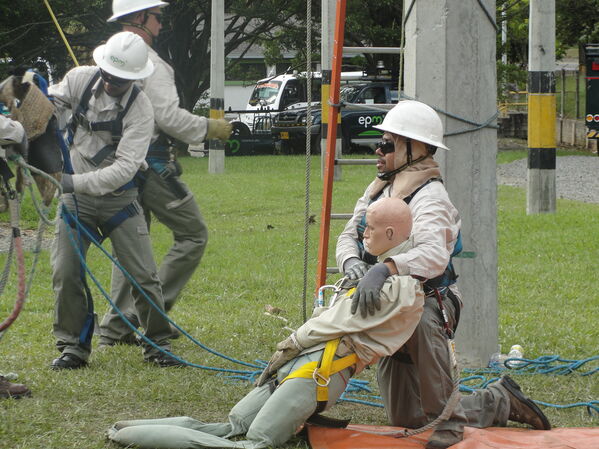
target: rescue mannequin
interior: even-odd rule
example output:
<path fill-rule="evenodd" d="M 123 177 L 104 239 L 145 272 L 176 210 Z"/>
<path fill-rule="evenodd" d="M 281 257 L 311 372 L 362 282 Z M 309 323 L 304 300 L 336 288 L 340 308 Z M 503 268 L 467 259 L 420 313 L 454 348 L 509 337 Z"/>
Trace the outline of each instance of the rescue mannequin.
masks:
<path fill-rule="evenodd" d="M 380 357 L 393 354 L 412 334 L 421 315 L 424 297 L 420 282 L 410 276 L 390 276 L 382 288 L 376 318 L 363 319 L 360 315 L 351 315 L 352 300 L 349 293 L 344 294 L 329 308 L 315 311 L 315 315 L 289 337 L 277 345 L 277 349 L 257 382 L 258 386 L 235 405 L 229 414 L 229 423 L 208 424 L 186 417 L 117 422 L 109 431 L 109 438 L 122 445 L 144 448 L 189 448 L 206 447 L 254 449 L 280 446 L 290 439 L 314 413 L 330 408 L 342 394 L 351 376 L 359 373 L 367 366 L 376 362 Z M 372 205 L 368 211 L 365 241 L 371 252 L 382 258 L 406 251 L 412 243 L 409 237 L 411 226 L 410 210 L 404 202 L 396 198 L 387 198 Z M 330 380 L 327 393 L 318 390 L 313 376 L 323 381 Z M 232 441 L 227 438 L 247 434 L 245 441 Z M 334 354 L 336 358 L 330 365 L 325 361 Z M 321 364 L 316 376 L 315 367 L 319 360 Z"/>
<path fill-rule="evenodd" d="M 180 293 L 198 266 L 205 250 L 208 239 L 207 227 L 193 194 L 180 179 L 180 166 L 173 161 L 169 149 L 169 139 L 175 138 L 189 144 L 199 144 L 207 140 L 216 138 L 226 141 L 231 133 L 231 124 L 223 119 L 209 119 L 192 113 L 180 107 L 173 68 L 163 60 L 151 46 L 162 27 L 162 9 L 169 4 L 159 0 L 113 0 L 112 7 L 113 14 L 107 21 L 120 23 L 123 30 L 135 33 L 143 39 L 147 47 L 149 58 L 156 68 L 153 74 L 142 80 L 140 86 L 151 102 L 154 110 L 154 127 L 152 141 L 146 159 L 149 169 L 142 173 L 143 183 L 140 187 L 140 202 L 149 226 L 153 216 L 172 231 L 174 243 L 161 262 L 158 274 L 162 287 L 166 312 L 170 311 L 178 298 Z M 115 311 L 110 309 L 100 324 L 100 344 L 110 346 L 118 343 L 135 344 L 134 334 Z M 141 323 L 133 310 L 132 287 L 120 271 L 113 270 L 111 295 L 116 304 L 137 327 Z M 170 338 L 178 338 L 178 332 L 173 326 Z"/>
<path fill-rule="evenodd" d="M 354 297 L 352 312 L 375 317 L 381 288 L 389 275 L 412 275 L 424 281 L 425 301 L 421 321 L 409 341 L 397 353 L 379 360 L 377 374 L 380 392 L 391 425 L 412 428 L 423 427 L 441 414 L 453 391 L 452 366 L 446 338 L 456 330 L 462 304 L 451 259 L 455 249 L 461 245 L 460 234 L 461 220 L 442 182 L 439 166 L 432 157 L 438 149 L 449 150 L 443 142 L 443 125 L 437 113 L 429 106 L 417 101 L 406 100 L 400 102 L 386 114 L 382 124 L 374 127 L 383 131 L 382 141 L 376 149 L 378 175 L 356 204 L 353 215 L 338 238 L 336 256 L 339 268 L 351 279 L 360 279 Z M 509 419 L 529 424 L 538 429 L 546 429 L 550 427 L 543 413 L 529 400 L 522 395 L 517 384 L 507 377 L 487 389 L 462 399 L 449 418 L 438 425 L 427 444 L 427 449 L 443 449 L 462 441 L 464 424 L 475 427 L 504 426 Z M 377 263 L 369 254 L 363 242 L 363 217 L 368 206 L 389 197 L 400 198 L 410 205 L 413 221 L 412 237 L 415 245 L 409 251 L 389 257 Z M 437 295 L 447 315 L 447 324 L 443 320 Z"/>
<path fill-rule="evenodd" d="M 164 303 L 146 224 L 137 201 L 137 188 L 132 180 L 144 161 L 154 124 L 151 104 L 146 95 L 133 85 L 134 81 L 149 76 L 155 68 L 149 59 L 145 43 L 140 37 L 128 32 L 114 34 L 104 45 L 96 48 L 92 56 L 97 65 L 76 67 L 67 73 L 62 81 L 48 89 L 60 114 L 74 116 L 69 126 L 74 136 L 69 151 L 73 174 L 64 173 L 61 182 L 63 193 L 61 200 L 64 207 L 89 229 L 110 238 L 114 252 L 119 262 L 139 284 L 158 308 L 164 310 Z M 85 287 L 85 278 L 81 274 L 83 269 L 73 243 L 77 241 L 77 231 L 73 229 L 74 223 L 66 224 L 69 214 L 64 214 L 57 228 L 51 254 L 53 273 L 52 281 L 56 299 L 55 308 L 54 333 L 61 356 L 52 362 L 51 368 L 57 370 L 85 368 L 91 351 L 91 340 L 93 332 L 93 302 Z M 135 307 L 145 329 L 145 335 L 163 349 L 170 349 L 170 327 L 164 316 L 147 302 L 140 291 L 135 290 Z M 143 344 L 144 360 L 160 366 L 172 366 L 181 364 L 149 344 Z M 80 250 L 85 257 L 91 240 L 81 237 Z"/>

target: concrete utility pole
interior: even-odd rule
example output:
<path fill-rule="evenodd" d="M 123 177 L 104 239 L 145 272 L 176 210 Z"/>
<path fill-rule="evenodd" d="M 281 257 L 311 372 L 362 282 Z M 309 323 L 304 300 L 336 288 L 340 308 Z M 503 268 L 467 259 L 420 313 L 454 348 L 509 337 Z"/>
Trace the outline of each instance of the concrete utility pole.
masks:
<path fill-rule="evenodd" d="M 211 54 L 210 61 L 211 65 L 210 72 L 210 119 L 216 119 L 224 118 L 224 8 L 224 1 L 220 0 L 212 0 L 211 11 Z M 224 173 L 225 157 L 224 143 L 217 139 L 213 139 L 209 141 L 209 173 Z"/>
<path fill-rule="evenodd" d="M 404 2 L 406 22 L 404 86 L 407 95 L 453 115 L 480 124 L 488 121 L 494 126 L 497 111 L 496 96 L 496 45 L 495 0 L 483 0 L 479 2 L 465 2 L 449 0 L 419 0 L 415 2 Z M 489 127 L 473 130 L 476 126 L 440 113 L 445 127 L 445 143 L 452 151 L 438 150 L 435 158 L 440 164 L 445 185 L 461 216 L 463 245 L 462 257 L 454 259 L 459 277 L 458 284 L 463 296 L 464 306 L 457 335 L 457 349 L 460 360 L 468 365 L 484 366 L 492 353 L 497 351 L 498 332 L 497 295 L 496 194 L 496 170 L 497 130 Z M 459 133 L 467 128 L 473 132 Z"/>
<path fill-rule="evenodd" d="M 321 68 L 322 77 L 321 100 L 322 109 L 321 118 L 321 177 L 324 177 L 324 167 L 326 156 L 326 142 L 328 130 L 328 119 L 329 109 L 328 100 L 330 91 L 331 75 L 335 21 L 336 7 L 337 0 L 323 0 L 321 7 L 322 36 L 321 43 Z M 340 121 L 341 117 L 339 115 L 336 144 L 336 158 L 341 158 L 341 134 Z M 342 167 L 337 164 L 334 168 L 334 180 L 340 180 L 342 175 Z"/>
<path fill-rule="evenodd" d="M 530 0 L 529 37 L 528 111 L 528 172 L 527 195 L 527 214 L 554 213 L 556 209 L 556 180 L 555 176 L 556 160 L 555 129 L 556 115 L 555 80 L 554 76 L 555 64 L 555 0 Z"/>

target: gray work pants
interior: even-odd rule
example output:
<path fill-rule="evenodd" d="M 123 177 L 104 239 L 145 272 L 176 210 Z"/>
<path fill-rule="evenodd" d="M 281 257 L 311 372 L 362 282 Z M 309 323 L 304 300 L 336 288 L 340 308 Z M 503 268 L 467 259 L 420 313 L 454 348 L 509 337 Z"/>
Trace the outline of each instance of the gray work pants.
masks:
<path fill-rule="evenodd" d="M 385 357 L 379 361 L 377 373 L 379 387 L 389 421 L 392 425 L 410 428 L 417 428 L 425 425 L 439 416 L 442 412 L 453 390 L 452 370 L 446 334 L 443 328 L 443 319 L 435 297 L 426 297 L 422 317 L 414 333 L 402 348 L 393 357 Z M 439 424 L 436 429 L 462 431 L 467 419 L 462 406 L 458 404 L 448 420 Z M 454 325 L 455 310 L 452 302 L 446 297 L 443 303 L 447 313 L 450 326 Z"/>
<path fill-rule="evenodd" d="M 272 392 L 270 384 L 266 384 L 251 391 L 233 407 L 229 414 L 228 423 L 205 423 L 186 417 L 129 421 L 117 422 L 109 432 L 110 439 L 124 446 L 133 446 L 141 448 L 157 448 L 180 449 L 206 447 L 256 449 L 281 446 L 295 434 L 316 409 L 316 385 L 312 379 L 297 378 L 286 381 Z M 351 375 L 351 369 L 348 368 L 330 377 L 329 398 L 326 409 L 331 408 L 343 392 Z M 320 350 L 299 357 L 284 365 L 278 372 L 279 382 L 289 373 L 309 362 L 319 359 L 324 351 Z M 232 441 L 227 438 L 246 434 L 246 440 Z"/>
<path fill-rule="evenodd" d="M 148 170 L 146 174 L 147 178 L 140 198 L 149 228 L 152 214 L 173 233 L 173 245 L 163 259 L 158 274 L 161 282 L 166 312 L 170 311 L 183 288 L 191 277 L 199 264 L 205 250 L 208 238 L 208 230 L 194 197 L 185 184 L 180 181 L 181 187 L 189 193 L 185 198 L 179 199 L 172 191 L 168 184 L 152 170 Z M 117 307 L 136 325 L 141 324 L 135 315 L 132 300 L 132 289 L 130 284 L 118 269 L 113 269 L 111 295 Z M 110 309 L 105 315 L 100 326 L 102 336 L 114 340 L 121 340 L 131 333 L 131 329 L 123 322 L 114 310 Z"/>
<path fill-rule="evenodd" d="M 55 296 L 54 334 L 57 340 L 57 347 L 61 352 L 74 354 L 83 360 L 87 360 L 91 351 L 91 345 L 83 341 L 80 336 L 88 314 L 88 306 L 80 274 L 81 270 L 80 261 L 69 234 L 77 241 L 77 232 L 61 220 L 56 227 L 56 233 L 52 248 L 51 260 L 53 271 L 53 285 Z M 128 218 L 113 230 L 109 236 L 115 254 L 119 262 L 139 284 L 160 309 L 164 311 L 164 304 L 159 280 L 157 274 L 146 224 L 143 215 L 139 214 Z M 80 221 L 92 227 L 96 227 L 104 223 L 129 204 L 136 202 L 137 190 L 131 189 L 117 196 L 112 194 L 97 197 L 80 194 L 76 195 L 78 217 Z M 137 289 L 133 295 L 133 302 L 136 313 L 145 329 L 145 335 L 158 345 L 166 349 L 170 348 L 168 340 L 170 328 L 165 318 L 147 302 Z M 76 208 L 73 194 L 62 195 L 63 202 L 74 215 Z M 158 353 L 157 349 L 144 344 L 144 356 L 148 358 Z M 83 237 L 80 249 L 85 257 L 91 242 Z"/>

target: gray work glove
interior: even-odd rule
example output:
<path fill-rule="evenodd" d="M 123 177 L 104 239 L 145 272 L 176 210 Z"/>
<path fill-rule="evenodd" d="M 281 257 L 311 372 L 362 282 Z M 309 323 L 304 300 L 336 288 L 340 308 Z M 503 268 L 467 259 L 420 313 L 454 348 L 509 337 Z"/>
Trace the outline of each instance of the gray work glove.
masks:
<path fill-rule="evenodd" d="M 298 342 L 295 333 L 293 333 L 286 339 L 277 344 L 277 351 L 272 356 L 268 364 L 256 382 L 255 385 L 259 387 L 266 383 L 270 378 L 274 374 L 286 363 L 299 355 L 304 349 Z"/>
<path fill-rule="evenodd" d="M 371 266 L 357 257 L 351 257 L 345 261 L 343 265 L 343 269 L 345 276 L 352 280 L 356 280 L 364 277 L 367 272 Z"/>
<path fill-rule="evenodd" d="M 71 174 L 63 173 L 62 176 L 61 181 L 61 185 L 63 193 L 73 193 L 74 191 L 74 185 L 73 181 L 72 176 Z"/>
<path fill-rule="evenodd" d="M 374 316 L 376 310 L 381 310 L 380 295 L 380 291 L 390 274 L 389 268 L 382 262 L 374 265 L 359 282 L 352 297 L 351 313 L 355 314 L 359 307 L 362 318 L 366 318 L 369 314 Z"/>
<path fill-rule="evenodd" d="M 219 139 L 224 142 L 228 140 L 231 134 L 232 130 L 232 125 L 227 120 L 223 119 L 208 119 L 208 127 L 207 129 L 206 140 L 215 139 Z"/>

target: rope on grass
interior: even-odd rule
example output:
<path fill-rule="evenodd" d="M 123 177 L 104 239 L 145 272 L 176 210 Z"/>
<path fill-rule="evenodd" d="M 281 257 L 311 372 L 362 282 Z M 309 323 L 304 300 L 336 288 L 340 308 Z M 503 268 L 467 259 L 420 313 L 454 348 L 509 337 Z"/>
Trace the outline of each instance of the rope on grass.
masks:
<path fill-rule="evenodd" d="M 250 363 L 239 360 L 219 352 L 203 344 L 188 333 L 173 321 L 164 311 L 159 308 L 153 300 L 149 297 L 145 291 L 118 261 L 98 242 L 87 228 L 83 226 L 76 215 L 72 214 L 63 203 L 62 208 L 62 213 L 64 220 L 68 223 L 69 218 L 73 224 L 74 223 L 78 231 L 82 231 L 86 238 L 92 243 L 120 270 L 131 283 L 142 295 L 147 302 L 152 307 L 165 319 L 196 345 L 212 354 L 237 364 L 239 364 L 255 369 L 253 370 L 236 370 L 196 364 L 180 358 L 169 351 L 159 346 L 140 332 L 125 316 L 122 312 L 114 303 L 99 281 L 92 273 L 73 234 L 74 230 L 67 224 L 66 228 L 69 239 L 82 264 L 83 268 L 93 281 L 110 305 L 133 332 L 140 337 L 143 341 L 159 351 L 186 365 L 197 368 L 212 371 L 241 375 L 243 379 L 251 380 L 261 373 L 265 365 L 261 362 L 255 363 Z"/>

